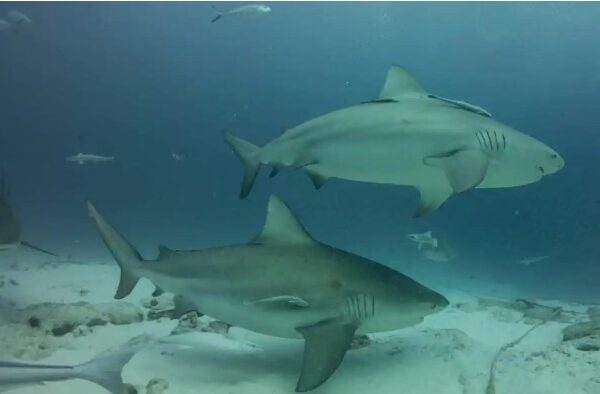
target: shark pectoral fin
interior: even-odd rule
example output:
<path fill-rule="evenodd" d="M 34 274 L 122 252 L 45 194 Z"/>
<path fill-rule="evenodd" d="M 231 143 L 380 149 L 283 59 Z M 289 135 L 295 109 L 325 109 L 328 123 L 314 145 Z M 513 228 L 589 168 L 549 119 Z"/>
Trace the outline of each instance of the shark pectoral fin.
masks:
<path fill-rule="evenodd" d="M 448 185 L 428 186 L 421 186 L 417 185 L 416 187 L 421 195 L 417 209 L 413 215 L 413 218 L 421 217 L 441 206 L 453 193 L 453 190 Z"/>
<path fill-rule="evenodd" d="M 450 155 L 425 158 L 424 163 L 427 165 L 441 167 L 444 171 L 448 181 L 454 192 L 459 193 L 472 189 L 479 185 L 485 177 L 489 164 L 489 159 L 484 152 L 477 150 L 459 150 L 448 154 Z"/>
<path fill-rule="evenodd" d="M 305 344 L 302 369 L 296 388 L 296 392 L 305 392 L 313 389 L 317 387 L 327 380 L 335 371 L 342 361 L 353 339 L 357 326 L 354 324 L 342 324 L 336 320 L 326 320 L 311 326 L 296 328 L 305 337 Z"/>
<path fill-rule="evenodd" d="M 273 195 L 269 199 L 266 219 L 261 233 L 250 242 L 256 244 L 272 244 L 276 243 L 283 244 L 289 243 L 304 244 L 311 244 L 315 242 L 281 199 Z"/>
<path fill-rule="evenodd" d="M 397 65 L 392 65 L 388 72 L 384 87 L 379 96 L 379 99 L 384 99 L 401 98 L 402 96 L 411 95 L 425 94 L 427 93 L 418 81 L 413 77 L 402 67 Z"/>
<path fill-rule="evenodd" d="M 275 305 L 279 306 L 290 307 L 300 307 L 304 308 L 309 306 L 308 302 L 299 297 L 291 295 L 283 295 L 281 296 L 276 296 L 262 299 L 252 302 L 255 304 L 263 304 L 266 306 L 275 306 Z"/>
<path fill-rule="evenodd" d="M 328 178 L 325 176 L 315 171 L 310 170 L 306 170 L 306 171 L 312 182 L 314 187 L 318 190 L 324 185 Z"/>
<path fill-rule="evenodd" d="M 175 306 L 171 314 L 171 318 L 178 318 L 188 313 L 192 312 L 196 312 L 200 315 L 202 315 L 198 310 L 197 306 L 190 300 L 180 295 L 176 295 L 173 299 L 173 302 Z"/>

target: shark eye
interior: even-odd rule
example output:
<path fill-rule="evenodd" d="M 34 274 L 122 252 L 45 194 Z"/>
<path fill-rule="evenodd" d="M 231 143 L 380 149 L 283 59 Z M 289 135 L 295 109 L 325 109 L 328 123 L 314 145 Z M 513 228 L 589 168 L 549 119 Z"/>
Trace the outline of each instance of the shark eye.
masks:
<path fill-rule="evenodd" d="M 549 156 L 553 159 L 559 158 L 558 157 L 558 155 L 556 154 L 552 154 Z"/>

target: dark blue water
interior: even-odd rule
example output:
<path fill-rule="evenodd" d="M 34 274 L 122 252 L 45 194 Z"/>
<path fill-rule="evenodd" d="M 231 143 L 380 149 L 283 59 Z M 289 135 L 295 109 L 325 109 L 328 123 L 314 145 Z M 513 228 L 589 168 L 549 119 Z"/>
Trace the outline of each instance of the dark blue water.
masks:
<path fill-rule="evenodd" d="M 206 4 L 173 3 L 117 4 L 100 3 L 68 4 L 2 3 L 0 14 L 15 8 L 27 13 L 34 22 L 16 34 L 0 31 L 0 160 L 10 184 L 12 200 L 24 228 L 25 237 L 81 260 L 97 254 L 109 260 L 85 213 L 83 202 L 88 197 L 150 258 L 159 242 L 181 249 L 248 240 L 260 229 L 268 195 L 274 192 L 286 200 L 316 237 L 400 268 L 417 257 L 415 247 L 406 238 L 405 233 L 429 230 L 447 235 L 460 256 L 449 264 L 469 276 L 480 275 L 562 297 L 599 300 L 596 291 L 600 275 L 600 186 L 598 182 L 600 137 L 600 87 L 599 4 L 467 3 L 378 3 L 274 3 L 270 15 L 209 23 L 215 12 Z M 489 110 L 496 118 L 549 144 L 566 159 L 566 169 L 537 183 L 520 188 L 479 190 L 451 198 L 440 210 L 421 220 L 410 219 L 418 197 L 414 189 L 332 180 L 318 193 L 301 173 L 287 173 L 269 181 L 263 172 L 248 201 L 237 200 L 242 167 L 223 141 L 224 129 L 260 145 L 279 135 L 281 128 L 293 126 L 320 114 L 378 96 L 390 64 L 403 64 L 433 93 L 474 103 Z M 80 151 L 118 157 L 114 163 L 79 166 L 64 159 Z M 551 256 L 539 265 L 524 267 L 514 264 L 519 258 L 538 255 Z M 172 152 L 185 155 L 184 161 L 173 161 Z"/>

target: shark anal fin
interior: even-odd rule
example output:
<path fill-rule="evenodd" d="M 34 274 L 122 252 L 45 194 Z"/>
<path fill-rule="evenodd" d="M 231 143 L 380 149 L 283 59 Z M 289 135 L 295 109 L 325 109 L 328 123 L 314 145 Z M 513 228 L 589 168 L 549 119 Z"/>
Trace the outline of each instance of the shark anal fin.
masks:
<path fill-rule="evenodd" d="M 417 209 L 413 216 L 415 218 L 421 217 L 434 210 L 440 207 L 453 193 L 452 189 L 446 185 L 440 185 L 438 186 L 416 186 L 420 194 L 420 198 Z"/>
<path fill-rule="evenodd" d="M 440 167 L 444 170 L 448 181 L 454 192 L 459 193 L 472 189 L 479 185 L 485 177 L 489 164 L 489 159 L 485 153 L 479 150 L 460 150 L 449 153 L 447 156 L 438 156 L 425 158 L 424 163 L 428 165 Z"/>
<path fill-rule="evenodd" d="M 317 387 L 327 380 L 335 371 L 342 361 L 353 339 L 357 326 L 353 324 L 342 324 L 336 320 L 323 321 L 311 326 L 296 328 L 305 337 L 305 343 L 302 370 L 296 388 L 296 392 L 304 392 L 309 391 Z"/>
<path fill-rule="evenodd" d="M 250 242 L 257 244 L 276 243 L 284 244 L 288 243 L 290 244 L 297 243 L 309 244 L 315 242 L 312 238 L 306 231 L 300 222 L 296 219 L 294 215 L 281 199 L 273 195 L 269 199 L 266 219 L 261 233 Z"/>
<path fill-rule="evenodd" d="M 315 189 L 319 190 L 326 182 L 328 178 L 325 176 L 314 171 L 306 170 L 306 171 L 312 182 Z"/>

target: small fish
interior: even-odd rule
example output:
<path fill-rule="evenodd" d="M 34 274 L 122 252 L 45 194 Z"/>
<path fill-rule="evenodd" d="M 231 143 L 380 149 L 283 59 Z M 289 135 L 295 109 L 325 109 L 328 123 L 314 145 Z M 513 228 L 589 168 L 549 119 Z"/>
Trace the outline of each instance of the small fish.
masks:
<path fill-rule="evenodd" d="M 174 152 L 171 153 L 171 154 L 174 161 L 183 161 L 185 159 L 185 155 L 181 154 L 178 154 Z"/>
<path fill-rule="evenodd" d="M 544 255 L 542 256 L 537 256 L 525 258 L 521 259 L 517 261 L 517 264 L 522 265 L 528 266 L 542 261 L 548 258 L 550 256 Z"/>
<path fill-rule="evenodd" d="M 109 156 L 109 157 L 93 154 L 89 154 L 79 153 L 75 155 L 67 157 L 66 160 L 68 162 L 76 162 L 81 165 L 85 163 L 97 163 L 111 161 L 115 160 L 115 156 Z"/>
<path fill-rule="evenodd" d="M 419 233 L 407 234 L 407 237 L 418 244 L 418 249 L 422 251 L 423 245 L 431 247 L 433 249 L 437 248 L 438 244 L 438 239 L 432 236 L 432 230 L 424 233 Z"/>
<path fill-rule="evenodd" d="M 217 8 L 213 5 L 212 6 L 218 13 L 219 14 L 210 21 L 213 23 L 225 16 L 236 15 L 259 15 L 266 14 L 271 12 L 271 8 L 269 6 L 257 4 L 251 4 L 232 9 L 228 11 L 222 11 Z"/>
<path fill-rule="evenodd" d="M 23 24 L 30 24 L 32 23 L 31 19 L 28 16 L 21 12 L 16 10 L 12 10 L 7 13 L 7 17 L 11 23 L 18 25 Z"/>
<path fill-rule="evenodd" d="M 0 392 L 25 386 L 38 385 L 44 382 L 74 379 L 84 379 L 95 383 L 103 387 L 110 392 L 116 394 L 123 394 L 127 393 L 127 386 L 122 382 L 121 373 L 124 365 L 128 363 L 135 354 L 150 342 L 150 337 L 143 335 L 133 339 L 116 349 L 112 349 L 85 363 L 73 366 L 32 364 L 16 362 L 0 361 Z"/>

